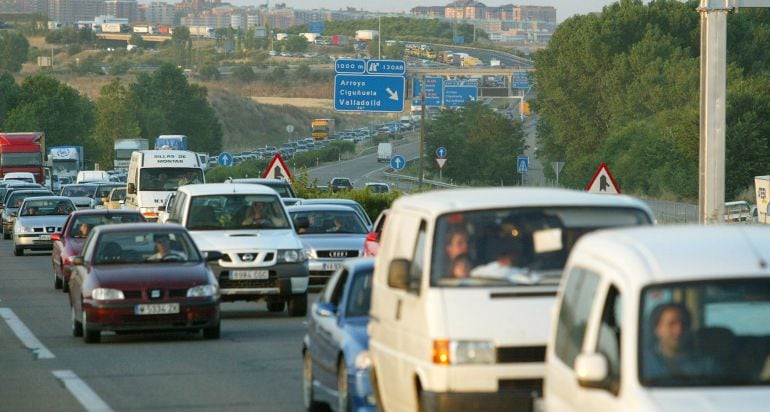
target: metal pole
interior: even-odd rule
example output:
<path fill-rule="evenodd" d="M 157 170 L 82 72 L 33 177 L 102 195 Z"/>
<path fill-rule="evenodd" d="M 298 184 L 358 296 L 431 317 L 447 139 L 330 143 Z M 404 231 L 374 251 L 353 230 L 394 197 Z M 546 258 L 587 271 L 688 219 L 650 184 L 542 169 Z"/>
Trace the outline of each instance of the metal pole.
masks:
<path fill-rule="evenodd" d="M 382 36 L 381 25 L 381 16 L 378 16 L 378 59 L 381 59 L 381 40 Z"/>
<path fill-rule="evenodd" d="M 721 222 L 724 207 L 725 185 L 725 129 L 726 87 L 726 25 L 727 15 L 730 9 L 709 7 L 709 0 L 702 0 L 698 11 L 701 15 L 701 40 L 700 119 L 699 178 L 699 222 L 705 224 Z"/>
<path fill-rule="evenodd" d="M 426 97 L 426 92 L 425 73 L 421 77 L 421 122 L 419 144 L 419 152 L 418 167 L 419 171 L 418 178 L 418 189 L 422 189 L 423 181 L 423 166 L 424 146 L 424 142 L 426 125 L 425 121 L 426 117 L 426 113 L 427 107 L 425 99 Z"/>

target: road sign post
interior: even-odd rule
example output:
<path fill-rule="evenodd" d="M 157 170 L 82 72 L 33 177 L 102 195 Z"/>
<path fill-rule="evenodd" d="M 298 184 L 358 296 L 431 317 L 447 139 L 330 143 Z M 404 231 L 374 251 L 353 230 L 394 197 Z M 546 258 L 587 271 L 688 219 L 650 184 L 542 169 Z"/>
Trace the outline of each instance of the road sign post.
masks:
<path fill-rule="evenodd" d="M 439 181 L 443 180 L 442 172 L 443 174 L 443 169 L 446 164 L 447 160 L 447 152 L 446 148 L 442 147 L 438 147 L 436 151 L 436 162 L 439 167 Z"/>
<path fill-rule="evenodd" d="M 565 163 L 564 161 L 556 161 L 551 163 L 551 164 L 555 171 L 556 175 L 556 186 L 559 187 L 559 177 L 561 170 L 562 170 Z"/>
<path fill-rule="evenodd" d="M 392 169 L 396 172 L 397 176 L 397 186 L 399 182 L 400 184 L 400 179 L 399 172 L 405 167 L 406 163 L 406 162 L 405 158 L 401 155 L 395 155 L 391 157 L 391 159 L 390 164 Z"/>
<path fill-rule="evenodd" d="M 523 187 L 524 183 L 525 177 L 528 172 L 528 167 L 529 159 L 527 155 L 518 155 L 517 158 L 517 171 L 521 176 L 521 184 Z"/>

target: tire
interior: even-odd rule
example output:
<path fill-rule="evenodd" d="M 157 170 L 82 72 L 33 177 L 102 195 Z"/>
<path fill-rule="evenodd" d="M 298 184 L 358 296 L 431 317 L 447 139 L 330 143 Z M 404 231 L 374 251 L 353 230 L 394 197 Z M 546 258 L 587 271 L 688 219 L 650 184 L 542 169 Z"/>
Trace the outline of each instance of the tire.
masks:
<path fill-rule="evenodd" d="M 55 269 L 53 270 L 54 282 L 54 288 L 57 289 L 62 289 L 63 285 L 63 283 L 62 278 L 59 278 L 56 273 Z"/>
<path fill-rule="evenodd" d="M 269 312 L 282 312 L 286 306 L 286 302 L 282 300 L 280 301 L 268 301 L 267 303 L 267 307 Z"/>
<path fill-rule="evenodd" d="M 384 407 L 381 395 L 379 391 L 376 372 L 373 366 L 370 371 L 370 383 L 375 398 L 376 406 L 376 412 L 384 412 Z"/>
<path fill-rule="evenodd" d="M 203 328 L 203 335 L 204 339 L 211 340 L 218 339 L 220 338 L 221 330 L 221 323 L 218 321 L 216 325 L 212 327 Z"/>
<path fill-rule="evenodd" d="M 80 322 L 76 320 L 75 313 L 75 309 L 74 305 L 71 305 L 72 330 L 72 333 L 73 337 L 82 337 L 83 335 L 83 324 Z"/>
<path fill-rule="evenodd" d="M 10 234 L 8 233 L 4 229 L 3 234 L 3 239 L 7 240 L 11 238 Z"/>
<path fill-rule="evenodd" d="M 100 341 L 101 335 L 100 331 L 89 330 L 87 324 L 87 315 L 85 309 L 82 312 L 82 320 L 83 338 L 86 343 L 99 343 Z"/>
<path fill-rule="evenodd" d="M 337 412 L 350 412 L 349 392 L 348 387 L 347 373 L 346 366 L 344 358 L 340 358 L 338 365 L 337 376 L 337 389 L 338 393 Z"/>
<path fill-rule="evenodd" d="M 64 293 L 68 293 L 70 288 L 69 289 L 69 285 L 68 281 L 64 280 L 62 280 L 62 292 Z"/>
<path fill-rule="evenodd" d="M 23 256 L 24 254 L 24 250 L 23 248 L 18 246 L 14 246 L 14 255 L 17 256 Z"/>
<path fill-rule="evenodd" d="M 288 303 L 288 307 L 289 313 L 291 317 L 302 317 L 306 315 L 307 311 L 307 293 L 300 295 L 294 295 L 289 299 Z"/>
<path fill-rule="evenodd" d="M 315 400 L 313 383 L 312 360 L 308 350 L 305 350 L 303 356 L 303 401 L 306 412 L 316 412 L 326 410 L 326 405 Z"/>

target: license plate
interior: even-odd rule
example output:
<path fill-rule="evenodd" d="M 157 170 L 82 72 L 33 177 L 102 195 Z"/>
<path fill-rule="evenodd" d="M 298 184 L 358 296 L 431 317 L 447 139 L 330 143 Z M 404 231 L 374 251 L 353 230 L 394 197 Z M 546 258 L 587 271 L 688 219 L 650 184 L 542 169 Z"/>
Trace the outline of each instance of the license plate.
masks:
<path fill-rule="evenodd" d="M 230 280 L 263 280 L 269 278 L 269 271 L 265 270 L 235 270 L 230 272 Z"/>
<path fill-rule="evenodd" d="M 135 314 L 140 315 L 172 314 L 179 313 L 180 309 L 178 303 L 168 303 L 164 304 L 144 304 L 136 305 L 135 310 Z"/>
<path fill-rule="evenodd" d="M 51 235 L 40 235 L 39 239 L 42 240 L 51 240 Z"/>
<path fill-rule="evenodd" d="M 335 262 L 333 263 L 324 263 L 323 266 L 323 270 L 328 271 L 336 270 L 342 267 L 342 263 L 340 262 Z"/>

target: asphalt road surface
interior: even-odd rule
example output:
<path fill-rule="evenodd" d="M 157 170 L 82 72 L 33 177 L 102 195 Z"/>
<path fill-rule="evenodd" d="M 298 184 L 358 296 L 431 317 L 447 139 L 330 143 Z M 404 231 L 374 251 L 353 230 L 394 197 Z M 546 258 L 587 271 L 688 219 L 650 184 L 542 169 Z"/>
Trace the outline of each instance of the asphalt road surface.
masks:
<path fill-rule="evenodd" d="M 187 411 L 302 411 L 301 372 L 301 344 L 304 331 L 303 318 L 290 318 L 285 314 L 268 313 L 263 303 L 222 303 L 222 334 L 219 340 L 204 340 L 200 334 L 175 333 L 132 335 L 104 335 L 100 344 L 87 344 L 71 335 L 70 309 L 66 294 L 54 289 L 49 252 L 29 252 L 23 257 L 13 257 L 11 240 L 0 240 L 0 399 L 0 410 L 17 411 L 126 411 L 130 410 Z"/>

